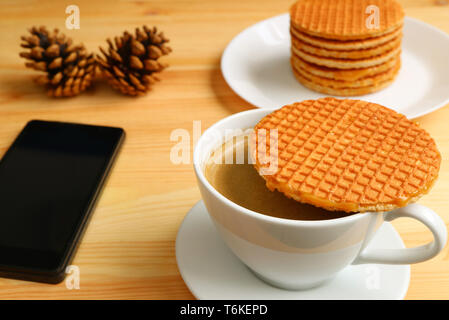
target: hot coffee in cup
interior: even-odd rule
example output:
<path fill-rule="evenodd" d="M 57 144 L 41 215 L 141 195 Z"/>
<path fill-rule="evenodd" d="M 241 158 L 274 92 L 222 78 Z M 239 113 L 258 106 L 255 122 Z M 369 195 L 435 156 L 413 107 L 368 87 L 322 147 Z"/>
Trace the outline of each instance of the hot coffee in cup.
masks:
<path fill-rule="evenodd" d="M 278 191 L 271 191 L 266 187 L 266 183 L 256 170 L 251 162 L 249 146 L 249 134 L 242 134 L 232 138 L 214 151 L 205 166 L 204 173 L 210 184 L 219 192 L 229 200 L 243 207 L 256 212 L 270 216 L 286 219 L 303 220 L 323 220 L 334 219 L 348 216 L 353 214 L 341 211 L 331 212 L 324 209 L 311 205 L 302 203 L 287 197 Z"/>

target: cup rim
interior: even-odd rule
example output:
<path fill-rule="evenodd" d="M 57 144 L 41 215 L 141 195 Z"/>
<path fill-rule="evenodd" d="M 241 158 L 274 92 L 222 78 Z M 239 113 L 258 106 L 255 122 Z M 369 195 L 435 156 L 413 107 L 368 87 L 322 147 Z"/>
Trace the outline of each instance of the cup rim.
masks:
<path fill-rule="evenodd" d="M 256 212 L 239 205 L 225 197 L 212 186 L 205 176 L 200 164 L 200 156 L 205 137 L 212 131 L 225 123 L 250 114 L 267 114 L 279 108 L 261 108 L 259 109 L 253 109 L 233 114 L 218 121 L 205 130 L 196 143 L 193 154 L 193 160 L 194 170 L 200 183 L 204 185 L 213 195 L 216 198 L 221 202 L 246 215 L 263 221 L 280 225 L 296 226 L 319 227 L 334 226 L 346 223 L 350 223 L 360 219 L 372 213 L 372 212 L 357 213 L 344 217 L 325 220 L 297 220 L 275 217 Z"/>

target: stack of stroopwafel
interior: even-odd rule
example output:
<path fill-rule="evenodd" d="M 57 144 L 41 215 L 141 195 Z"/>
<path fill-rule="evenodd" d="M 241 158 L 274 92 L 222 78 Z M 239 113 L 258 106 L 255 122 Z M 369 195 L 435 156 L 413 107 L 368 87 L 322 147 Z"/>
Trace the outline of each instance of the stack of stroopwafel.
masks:
<path fill-rule="evenodd" d="M 290 8 L 291 62 L 294 74 L 298 81 L 310 89 L 327 94 L 342 96 L 351 96 L 367 94 L 384 88 L 393 82 L 400 68 L 400 61 L 402 30 L 404 15 L 402 7 L 394 0 L 299 0 Z"/>

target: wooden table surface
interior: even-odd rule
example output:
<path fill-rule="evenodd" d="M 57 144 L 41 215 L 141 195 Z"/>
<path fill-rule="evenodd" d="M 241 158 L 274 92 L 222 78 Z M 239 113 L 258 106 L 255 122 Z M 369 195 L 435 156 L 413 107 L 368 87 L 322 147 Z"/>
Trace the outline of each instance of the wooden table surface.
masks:
<path fill-rule="evenodd" d="M 224 81 L 220 69 L 221 54 L 230 40 L 245 28 L 261 20 L 286 12 L 293 0 L 245 0 L 173 1 L 169 0 L 115 1 L 75 1 L 80 10 L 80 30 L 65 29 L 66 7 L 73 2 L 41 0 L 1 0 L 0 21 L 1 46 L 0 55 L 0 157 L 4 153 L 26 122 L 32 119 L 40 119 L 88 123 L 123 127 L 127 133 L 127 139 L 73 262 L 80 269 L 80 288 L 69 290 L 65 283 L 51 285 L 0 278 L 0 298 L 7 299 L 194 299 L 178 272 L 175 255 L 175 238 L 182 219 L 188 211 L 201 198 L 191 164 L 173 164 L 170 160 L 170 150 L 178 142 L 169 140 L 171 132 L 176 129 L 185 129 L 192 135 L 193 120 L 201 120 L 202 131 L 229 114 L 254 108 L 233 92 Z M 26 34 L 29 27 L 35 25 L 45 25 L 51 28 L 57 27 L 77 42 L 83 42 L 88 49 L 97 53 L 99 45 L 105 46 L 105 39 L 146 24 L 158 26 L 171 40 L 173 53 L 164 59 L 171 65 L 161 76 L 162 81 L 155 85 L 149 94 L 140 98 L 125 97 L 114 91 L 99 78 L 91 89 L 78 97 L 63 99 L 51 99 L 29 78 L 37 72 L 25 68 L 23 59 L 19 57 L 20 36 Z M 422 198 L 419 202 L 436 210 L 449 224 L 449 143 L 448 128 L 449 110 L 447 106 L 418 120 L 435 138 L 443 157 L 440 177 L 430 194 Z M 411 266 L 411 280 L 406 299 L 449 299 L 449 252 L 447 247 L 433 260 Z M 444 0 L 401 0 L 407 15 L 429 23 L 449 33 L 449 7 Z M 393 223 L 408 246 L 415 246 L 431 240 L 431 235 L 424 226 L 410 219 L 402 219 Z"/>

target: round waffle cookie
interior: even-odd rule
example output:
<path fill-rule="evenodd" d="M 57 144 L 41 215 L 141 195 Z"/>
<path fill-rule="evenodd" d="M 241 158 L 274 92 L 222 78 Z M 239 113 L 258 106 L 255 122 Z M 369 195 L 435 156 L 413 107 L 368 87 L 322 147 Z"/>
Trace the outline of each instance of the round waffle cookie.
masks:
<path fill-rule="evenodd" d="M 324 98 L 316 100 L 309 100 L 285 106 L 264 117 L 255 127 L 251 140 L 251 148 L 254 166 L 259 173 L 274 163 L 278 166 L 268 175 L 262 175 L 269 190 L 279 190 L 288 197 L 332 211 L 339 210 L 350 212 L 385 211 L 404 206 L 428 192 L 436 180 L 439 172 L 441 157 L 434 141 L 426 131 L 403 115 L 377 104 L 358 100 L 344 100 L 333 98 Z M 265 134 L 272 130 L 276 130 L 278 136 Z M 277 148 L 270 148 L 272 143 L 277 144 Z M 271 150 L 266 153 L 260 150 Z"/>
<path fill-rule="evenodd" d="M 290 28 L 290 32 L 291 36 L 313 46 L 330 50 L 358 50 L 371 48 L 376 47 L 383 44 L 388 42 L 402 34 L 402 25 L 390 33 L 389 33 L 382 36 L 359 40 L 350 40 L 346 41 L 321 38 L 315 36 L 311 36 L 299 31 L 292 27 Z"/>
<path fill-rule="evenodd" d="M 292 36 L 292 45 L 299 50 L 303 51 L 312 55 L 323 57 L 327 57 L 341 59 L 360 59 L 369 58 L 381 55 L 394 49 L 399 47 L 401 43 L 401 36 L 396 37 L 390 41 L 375 47 L 365 49 L 353 50 L 331 50 L 318 47 L 308 44 Z"/>
<path fill-rule="evenodd" d="M 292 54 L 291 61 L 292 67 L 296 69 L 300 68 L 306 70 L 310 73 L 317 76 L 330 79 L 346 81 L 354 81 L 362 78 L 374 76 L 380 73 L 386 72 L 388 70 L 392 68 L 397 64 L 400 59 L 400 55 L 399 54 L 386 62 L 373 67 L 353 69 L 344 69 L 330 68 L 309 63 L 303 60 L 296 55 Z"/>
<path fill-rule="evenodd" d="M 377 74 L 373 76 L 369 76 L 353 81 L 336 80 L 322 77 L 309 73 L 306 69 L 300 68 L 296 68 L 295 71 L 299 74 L 313 82 L 321 86 L 329 87 L 338 89 L 339 88 L 352 88 L 365 87 L 369 86 L 376 87 L 380 83 L 390 80 L 394 78 L 398 72 L 400 68 L 400 60 L 394 66 L 387 70 L 381 73 Z"/>
<path fill-rule="evenodd" d="M 291 48 L 292 53 L 304 60 L 310 63 L 330 68 L 347 69 L 351 69 L 372 67 L 384 63 L 389 60 L 398 55 L 401 51 L 400 45 L 391 50 L 379 55 L 374 56 L 360 59 L 346 59 L 336 58 L 322 57 L 312 54 L 306 52 L 298 49 L 294 44 Z"/>
<path fill-rule="evenodd" d="M 402 24 L 404 16 L 404 12 L 400 4 L 393 0 L 298 0 L 290 9 L 291 24 L 293 28 L 304 33 L 322 38 L 341 40 L 365 39 L 384 35 L 391 32 L 397 28 Z M 378 17 L 378 25 L 372 25 L 369 17 L 373 14 Z"/>
<path fill-rule="evenodd" d="M 327 86 L 313 82 L 311 79 L 306 77 L 299 73 L 295 70 L 292 71 L 295 77 L 301 84 L 310 89 L 314 91 L 330 95 L 345 97 L 354 96 L 359 96 L 379 91 L 385 88 L 391 84 L 394 80 L 395 76 L 385 81 L 379 82 L 375 85 L 355 87 L 340 87 L 338 88 Z"/>

